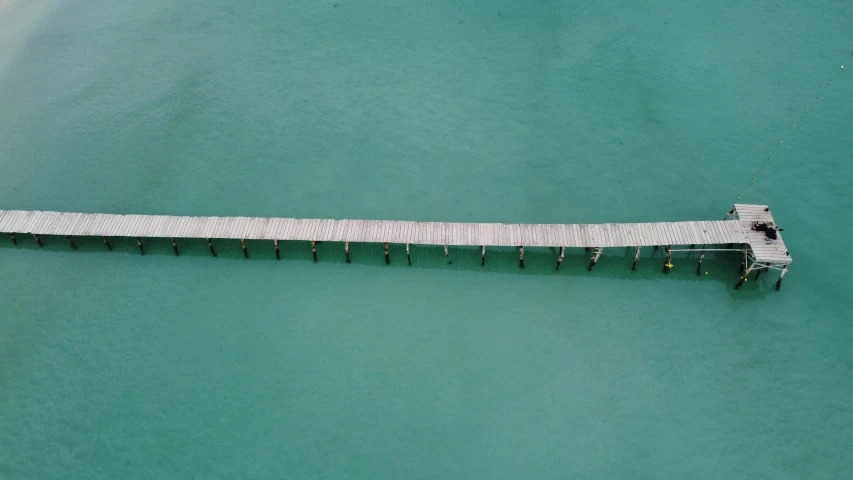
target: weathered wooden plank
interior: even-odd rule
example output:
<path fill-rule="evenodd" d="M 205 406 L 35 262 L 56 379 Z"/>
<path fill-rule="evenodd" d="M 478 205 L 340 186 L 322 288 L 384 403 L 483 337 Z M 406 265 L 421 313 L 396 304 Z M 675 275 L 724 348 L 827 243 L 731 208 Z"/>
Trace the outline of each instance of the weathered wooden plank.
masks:
<path fill-rule="evenodd" d="M 16 219 L 21 215 L 21 211 L 10 211 L 4 225 L 4 233 L 16 233 L 15 229 L 17 225 Z"/>
<path fill-rule="evenodd" d="M 714 245 L 714 243 L 710 237 L 707 231 L 707 227 L 705 222 L 700 221 L 696 222 L 698 232 L 702 239 L 702 243 L 706 245 Z"/>
<path fill-rule="evenodd" d="M 611 229 L 614 237 L 615 245 L 613 246 L 622 247 L 628 245 L 626 239 L 627 231 L 627 226 L 620 224 L 611 224 Z"/>
<path fill-rule="evenodd" d="M 608 234 L 610 239 L 610 247 L 619 247 L 623 246 L 623 242 L 621 238 L 621 232 L 618 224 L 607 223 Z"/>
<path fill-rule="evenodd" d="M 50 222 L 46 223 L 39 233 L 45 235 L 53 235 L 58 229 L 59 224 L 64 220 L 65 216 L 64 212 L 57 212 Z M 8 231 L 4 225 L 3 231 Z M 8 225 L 9 221 L 5 224 Z"/>
<path fill-rule="evenodd" d="M 668 239 L 668 244 L 674 247 L 681 244 L 678 233 L 678 226 L 673 223 L 669 222 L 664 222 L 664 228 L 666 232 Z"/>
<path fill-rule="evenodd" d="M 31 225 L 31 233 L 40 233 L 46 226 L 51 224 L 56 217 L 56 212 L 39 212 L 39 220 Z M 97 218 L 100 219 L 104 215 L 97 215 Z"/>
<path fill-rule="evenodd" d="M 331 220 L 329 227 L 329 230 L 327 234 L 328 241 L 332 242 L 336 242 L 343 241 L 340 232 L 345 222 L 342 220 Z"/>
<path fill-rule="evenodd" d="M 158 215 L 149 222 L 147 224 L 145 230 L 145 237 L 157 237 L 159 232 L 158 230 L 159 226 L 164 222 L 166 217 L 162 215 Z"/>
<path fill-rule="evenodd" d="M 184 238 L 228 238 L 223 235 L 223 229 L 219 227 L 220 221 L 223 217 L 200 217 L 195 216 L 187 218 L 185 221 L 178 223 L 173 235 L 169 237 Z"/>
<path fill-rule="evenodd" d="M 215 239 L 224 238 L 224 235 L 227 229 L 227 225 L 231 222 L 231 217 L 216 217 L 215 221 L 205 226 L 202 230 L 206 232 L 205 238 Z"/>
<path fill-rule="evenodd" d="M 729 237 L 724 233 L 722 229 L 719 221 L 713 221 L 715 222 L 710 222 L 712 231 L 717 242 L 721 244 L 729 243 Z"/>
<path fill-rule="evenodd" d="M 115 228 L 121 217 L 117 215 L 102 215 L 100 220 L 93 231 L 94 234 L 100 236 L 112 236 L 115 232 Z M 54 219 L 51 223 L 55 222 L 55 217 Z"/>
<path fill-rule="evenodd" d="M 687 222 L 686 225 L 687 230 L 688 230 L 686 234 L 687 238 L 689 244 L 701 246 L 703 244 L 701 236 L 698 235 L 697 228 L 695 222 Z"/>
<path fill-rule="evenodd" d="M 32 220 L 28 226 L 28 233 L 38 233 L 41 229 L 42 225 L 49 221 L 51 217 L 51 212 L 37 212 L 37 214 Z"/>
<path fill-rule="evenodd" d="M 275 237 L 280 240 L 285 241 L 290 239 L 290 231 L 293 227 L 294 219 L 289 218 L 285 218 L 280 221 L 276 232 Z"/>
<path fill-rule="evenodd" d="M 128 235 L 134 237 L 139 236 L 139 226 L 145 219 L 143 215 L 132 215 L 133 219 L 129 226 Z M 69 229 L 76 235 L 77 231 L 74 231 L 73 226 L 76 222 L 76 219 L 72 219 Z"/>
<path fill-rule="evenodd" d="M 660 222 L 662 232 L 664 236 L 666 245 L 671 245 L 673 246 L 677 244 L 674 233 L 672 230 L 671 224 L 668 222 Z"/>
<path fill-rule="evenodd" d="M 160 228 L 163 223 L 165 223 L 168 217 L 164 215 L 158 215 L 150 224 L 147 229 L 145 236 L 155 238 L 161 237 L 160 232 Z M 87 230 L 87 235 L 89 234 Z"/>
<path fill-rule="evenodd" d="M 32 233 L 38 230 L 40 226 L 45 223 L 45 222 L 50 216 L 49 212 L 36 212 L 30 219 L 26 227 L 26 233 Z"/>
<path fill-rule="evenodd" d="M 105 223 L 111 224 L 111 215 L 102 215 L 98 214 L 93 216 L 92 222 L 86 227 L 87 232 L 85 233 L 88 235 L 98 236 L 102 236 L 101 231 L 103 231 Z M 38 229 L 41 229 L 41 225 L 43 225 L 48 222 L 42 222 Z"/>
<path fill-rule="evenodd" d="M 80 232 L 79 227 L 81 221 L 85 214 L 75 213 L 70 215 L 70 222 L 67 228 L 74 236 L 79 236 Z"/>
<path fill-rule="evenodd" d="M 37 212 L 33 211 L 25 211 L 22 216 L 18 219 L 16 227 L 16 231 L 22 233 L 29 233 L 29 226 L 33 220 L 38 218 Z"/>
<path fill-rule="evenodd" d="M 744 235 L 742 229 L 742 223 L 738 221 L 732 221 L 727 223 L 731 231 L 734 239 L 732 243 L 743 243 Z"/>
<path fill-rule="evenodd" d="M 655 222 L 651 222 L 646 225 L 648 229 L 650 245 L 657 246 L 665 244 L 665 241 L 661 239 L 658 224 Z"/>
<path fill-rule="evenodd" d="M 12 219 L 15 215 L 16 211 L 8 210 L 3 213 L 4 214 L 0 218 L 0 232 L 5 233 L 9 233 L 6 227 L 11 224 Z"/>
<path fill-rule="evenodd" d="M 211 217 L 215 220 L 203 223 L 198 231 L 206 233 L 204 236 L 198 238 L 205 238 L 216 239 L 227 238 L 225 235 L 231 221 L 230 217 Z"/>
<path fill-rule="evenodd" d="M 719 221 L 712 221 L 708 222 L 712 233 L 718 244 L 723 244 L 730 243 L 728 236 L 725 235 L 721 228 Z"/>
<path fill-rule="evenodd" d="M 736 237 L 731 227 L 730 222 L 726 221 L 717 222 L 722 235 L 728 243 L 736 243 Z"/>
<path fill-rule="evenodd" d="M 600 231 L 600 227 L 596 224 L 587 224 L 585 232 L 586 232 L 587 241 L 584 247 L 595 248 L 600 246 L 601 238 Z"/>
<path fill-rule="evenodd" d="M 3 226 L 3 233 L 11 233 L 15 232 L 14 228 L 16 227 L 16 220 L 21 216 L 22 212 L 17 210 L 13 211 L 9 211 L 6 217 L 5 222 Z"/>
<path fill-rule="evenodd" d="M 669 223 L 669 227 L 672 232 L 673 238 L 673 245 L 682 246 L 685 244 L 685 236 L 683 230 L 683 226 L 681 222 L 672 222 L 674 223 Z"/>
<path fill-rule="evenodd" d="M 607 247 L 616 247 L 621 246 L 621 242 L 618 236 L 618 233 L 614 224 L 609 223 L 604 225 L 605 229 L 605 233 L 607 237 Z"/>
<path fill-rule="evenodd" d="M 302 227 L 302 219 L 290 219 L 287 226 L 287 231 L 282 237 L 283 240 L 301 240 L 300 233 Z"/>
<path fill-rule="evenodd" d="M 128 232 L 129 236 L 133 237 L 142 236 L 139 234 L 140 226 L 146 218 L 142 215 L 133 215 L 133 219 L 130 225 Z M 76 222 L 75 218 L 72 222 Z"/>
<path fill-rule="evenodd" d="M 673 230 L 672 224 L 668 222 L 662 222 L 660 223 L 663 234 L 665 236 L 666 242 L 665 240 L 666 245 L 676 246 L 678 243 Z"/>
<path fill-rule="evenodd" d="M 159 225 L 155 237 L 166 238 L 174 236 L 170 234 L 173 230 L 172 226 L 173 227 L 176 217 L 172 216 L 164 216 L 164 221 Z"/>
<path fill-rule="evenodd" d="M 27 219 L 32 215 L 32 212 L 24 211 L 19 211 L 14 218 L 14 223 L 9 226 L 11 232 L 17 232 L 24 233 L 26 232 L 21 232 Z M 73 217 L 76 218 L 76 214 L 69 214 L 69 218 Z"/>
<path fill-rule="evenodd" d="M 327 228 L 326 237 L 326 241 L 333 242 L 340 241 L 340 237 L 338 233 L 341 227 L 343 221 L 339 220 L 330 220 Z"/>

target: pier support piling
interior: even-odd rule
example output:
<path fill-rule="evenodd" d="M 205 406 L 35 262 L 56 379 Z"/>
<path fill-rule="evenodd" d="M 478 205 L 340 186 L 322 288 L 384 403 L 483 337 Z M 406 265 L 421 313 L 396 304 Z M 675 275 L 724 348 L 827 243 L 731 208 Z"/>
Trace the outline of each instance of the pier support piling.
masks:
<path fill-rule="evenodd" d="M 519 254 L 519 260 L 520 268 L 524 268 L 524 246 L 520 246 L 519 249 L 520 253 Z"/>
<path fill-rule="evenodd" d="M 241 239 L 241 244 L 244 255 L 244 258 L 248 259 L 248 253 L 245 239 Z"/>
<path fill-rule="evenodd" d="M 747 264 L 748 256 L 748 250 L 744 249 L 743 253 L 744 255 L 740 263 L 738 273 L 742 275 L 745 272 Z"/>
<path fill-rule="evenodd" d="M 410 245 L 408 242 L 406 245 L 407 258 L 408 266 L 411 266 L 410 246 Z"/>
<path fill-rule="evenodd" d="M 209 238 L 207 240 L 210 251 L 213 256 L 216 257 L 217 255 L 215 251 L 214 247 L 212 244 L 212 240 L 213 239 Z"/>
<path fill-rule="evenodd" d="M 102 236 L 103 241 L 105 245 L 108 249 L 110 251 L 112 251 L 112 248 L 107 236 Z"/>
<path fill-rule="evenodd" d="M 740 279 L 737 284 L 736 283 L 735 289 L 739 289 L 745 281 L 747 281 L 749 275 L 753 269 L 755 265 L 755 263 L 753 263 L 740 278 Z"/>
<path fill-rule="evenodd" d="M 482 246 L 481 247 L 481 266 L 485 266 L 485 257 L 486 249 L 484 245 Z"/>
<path fill-rule="evenodd" d="M 596 265 L 602 251 L 602 247 L 596 247 L 595 249 L 588 268 L 588 271 L 592 271 L 592 268 Z"/>
<path fill-rule="evenodd" d="M 170 237 L 171 239 L 172 244 L 174 253 L 175 253 L 175 256 L 179 256 L 179 252 L 178 247 L 176 241 L 174 237 Z"/>
<path fill-rule="evenodd" d="M 42 241 L 40 239 L 39 235 L 35 234 L 33 234 L 33 236 L 37 243 L 40 247 L 43 247 Z"/>
<path fill-rule="evenodd" d="M 696 271 L 697 276 L 701 274 L 701 269 L 705 251 L 706 245 L 703 245 L 699 260 L 697 266 L 697 273 Z"/>
<path fill-rule="evenodd" d="M 317 260 L 316 243 L 316 242 L 317 241 L 311 241 L 311 245 L 313 260 L 316 264 Z"/>
<path fill-rule="evenodd" d="M 388 241 L 384 243 L 384 248 L 385 262 L 386 264 L 390 264 L 389 245 Z"/>
<path fill-rule="evenodd" d="M 782 281 L 787 271 L 788 267 L 788 265 L 784 265 L 783 269 L 776 283 L 776 291 L 779 291 L 780 287 L 781 287 Z"/>
<path fill-rule="evenodd" d="M 280 260 L 280 255 L 279 240 L 275 238 L 274 243 L 276 258 L 278 260 Z"/>
<path fill-rule="evenodd" d="M 638 262 L 640 254 L 641 248 L 640 246 L 637 246 L 636 249 L 635 257 L 632 264 L 632 269 L 630 270 L 634 271 L 636 270 L 636 266 Z"/>
<path fill-rule="evenodd" d="M 141 237 L 136 237 L 137 239 L 138 246 L 141 255 L 144 255 L 145 253 L 143 245 L 141 241 Z"/>
<path fill-rule="evenodd" d="M 346 263 L 351 263 L 350 253 L 349 246 L 349 241 L 345 242 L 345 255 Z"/>
<path fill-rule="evenodd" d="M 77 248 L 76 244 L 75 244 L 70 235 L 66 235 L 66 239 L 67 239 L 72 248 L 76 250 Z"/>
<path fill-rule="evenodd" d="M 663 272 L 668 275 L 669 269 L 671 269 L 673 265 L 671 263 L 671 245 L 668 245 L 666 248 L 667 255 L 665 263 L 663 267 Z"/>
<path fill-rule="evenodd" d="M 566 247 L 561 246 L 559 252 L 559 254 L 556 266 L 556 270 L 559 270 L 564 258 L 564 248 Z"/>
<path fill-rule="evenodd" d="M 17 241 L 14 232 L 10 232 L 10 237 L 14 245 L 17 245 Z"/>
<path fill-rule="evenodd" d="M 444 245 L 444 250 L 446 258 L 448 255 L 449 257 L 449 253 L 448 246 L 446 245 Z"/>

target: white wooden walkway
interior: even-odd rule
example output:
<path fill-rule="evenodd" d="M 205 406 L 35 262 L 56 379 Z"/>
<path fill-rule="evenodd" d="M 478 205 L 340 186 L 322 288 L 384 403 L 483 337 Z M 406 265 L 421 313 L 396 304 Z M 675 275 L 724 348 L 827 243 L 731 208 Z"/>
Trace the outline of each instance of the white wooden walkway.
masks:
<path fill-rule="evenodd" d="M 255 240 L 284 240 L 389 243 L 461 246 L 587 247 L 594 248 L 684 245 L 711 245 L 730 244 L 749 245 L 757 262 L 787 264 L 792 261 L 781 238 L 769 243 L 763 233 L 751 231 L 752 221 L 774 221 L 764 205 L 735 205 L 739 217 L 731 220 L 642 223 L 572 224 L 515 224 L 309 219 L 250 217 L 208 217 L 74 213 L 45 211 L 0 210 L 0 232 L 42 235 L 163 238 L 199 238 Z"/>
<path fill-rule="evenodd" d="M 787 265 L 791 263 L 791 259 L 780 232 L 777 240 L 769 240 L 763 231 L 754 231 L 750 228 L 753 222 L 776 224 L 767 205 L 735 204 L 733 209 L 736 216 L 746 228 L 745 232 L 747 239 L 744 243 L 749 245 L 756 262 Z"/>

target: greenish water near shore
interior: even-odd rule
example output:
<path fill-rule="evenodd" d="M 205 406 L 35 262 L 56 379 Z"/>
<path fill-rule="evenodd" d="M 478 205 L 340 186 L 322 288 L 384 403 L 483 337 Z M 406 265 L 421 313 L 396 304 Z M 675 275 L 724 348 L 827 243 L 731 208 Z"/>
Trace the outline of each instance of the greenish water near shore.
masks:
<path fill-rule="evenodd" d="M 586 272 L 587 254 L 573 250 L 558 273 L 551 249 L 527 250 L 522 271 L 512 250 L 492 252 L 484 269 L 475 250 L 414 247 L 412 268 L 404 265 L 404 247 L 392 246 L 392 265 L 384 265 L 381 246 L 354 246 L 352 264 L 344 263 L 342 245 L 321 244 L 316 265 L 307 245 L 285 245 L 278 263 L 270 244 L 249 241 L 251 258 L 244 261 L 238 242 L 219 242 L 219 258 L 211 258 L 203 241 L 184 241 L 178 259 L 167 242 L 148 241 L 144 258 L 127 238 L 108 253 L 98 239 L 78 239 L 78 252 L 52 236 L 41 250 L 29 239 L 0 239 L 0 478 L 847 478 L 853 427 L 853 366 L 850 287 L 851 140 L 853 92 L 849 2 L 615 2 L 602 5 L 548 1 L 531 6 L 510 2 L 256 2 L 240 7 L 224 1 L 75 2 L 0 3 L 0 208 L 88 212 L 276 216 L 483 222 L 631 222 L 722 218 L 735 200 L 771 205 L 795 260 L 780 292 L 774 292 L 775 274 L 733 290 L 739 258 L 727 255 L 706 256 L 707 275 L 695 276 L 695 259 L 677 255 L 670 275 L 660 273 L 663 257 L 648 250 L 634 273 L 626 251 L 607 251 L 593 273 Z"/>

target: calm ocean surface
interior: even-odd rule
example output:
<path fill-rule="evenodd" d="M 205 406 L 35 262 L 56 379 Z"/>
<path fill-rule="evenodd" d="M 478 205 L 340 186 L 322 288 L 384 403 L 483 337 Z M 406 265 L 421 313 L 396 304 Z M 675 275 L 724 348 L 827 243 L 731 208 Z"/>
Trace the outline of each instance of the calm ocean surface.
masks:
<path fill-rule="evenodd" d="M 108 253 L 98 239 L 78 239 L 78 252 L 52 236 L 40 250 L 30 238 L 0 238 L 0 479 L 543 478 L 843 479 L 853 470 L 853 321 L 851 193 L 853 182 L 853 2 L 845 1 L 634 1 L 630 2 L 396 1 L 0 0 L 0 208 L 88 212 L 276 216 L 483 222 L 611 222 L 721 219 L 736 199 L 771 205 L 795 260 L 779 293 L 772 273 L 735 291 L 737 255 L 706 256 L 703 276 L 695 276 L 695 259 L 676 254 L 670 275 L 661 274 L 662 254 L 646 251 L 635 273 L 624 250 L 607 251 L 591 274 L 583 251 L 572 251 L 558 273 L 550 249 L 528 249 L 524 271 L 511 250 L 491 252 L 485 269 L 475 249 L 451 249 L 449 265 L 440 248 L 414 247 L 412 268 L 404 266 L 404 247 L 392 246 L 392 265 L 384 266 L 381 246 L 356 246 L 349 266 L 339 244 L 321 244 L 315 265 L 308 245 L 286 245 L 277 263 L 270 244 L 249 241 L 251 258 L 244 261 L 238 242 L 219 241 L 216 260 L 201 241 L 184 241 L 176 259 L 168 242 L 149 240 L 144 258 L 127 238 Z"/>

